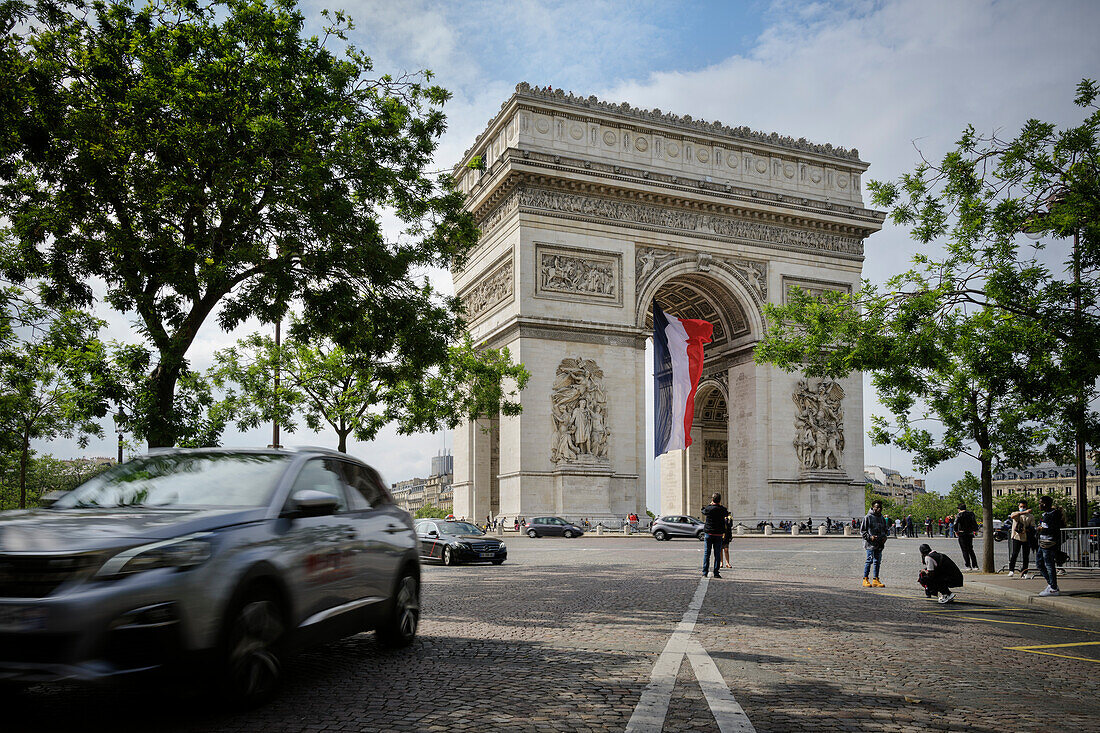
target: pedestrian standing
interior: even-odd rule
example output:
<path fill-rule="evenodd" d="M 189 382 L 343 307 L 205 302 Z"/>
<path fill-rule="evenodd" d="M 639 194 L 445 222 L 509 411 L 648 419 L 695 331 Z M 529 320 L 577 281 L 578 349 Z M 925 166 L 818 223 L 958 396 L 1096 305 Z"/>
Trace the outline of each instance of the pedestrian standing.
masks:
<path fill-rule="evenodd" d="M 973 540 L 978 528 L 975 515 L 968 510 L 964 502 L 959 502 L 958 507 L 959 512 L 955 519 L 954 526 L 960 548 L 962 552 L 965 567 L 969 570 L 978 570 L 978 564 L 973 547 Z"/>
<path fill-rule="evenodd" d="M 902 527 L 902 521 L 900 518 L 896 518 L 894 522 L 894 537 L 898 538 L 900 532 Z"/>
<path fill-rule="evenodd" d="M 722 550 L 724 562 L 724 566 L 729 569 L 733 569 L 730 558 L 729 549 L 732 542 L 733 530 L 732 517 L 727 515 L 724 522 L 723 546 Z"/>
<path fill-rule="evenodd" d="M 955 529 L 954 518 L 952 515 L 948 515 L 946 518 L 947 538 L 956 538 Z"/>
<path fill-rule="evenodd" d="M 955 594 L 949 590 L 953 587 L 961 587 L 963 583 L 963 576 L 959 569 L 950 557 L 938 552 L 933 551 L 928 544 L 922 544 L 919 548 L 924 566 L 919 578 L 920 584 L 925 587 L 926 596 L 931 597 L 933 593 L 938 594 L 938 602 L 942 604 L 950 602 L 955 599 Z"/>
<path fill-rule="evenodd" d="M 721 555 L 723 539 L 725 528 L 725 519 L 729 516 L 729 512 L 721 503 L 721 493 L 713 493 L 710 505 L 701 509 L 704 519 L 705 544 L 702 573 L 703 577 L 707 577 L 711 554 L 713 551 L 713 577 L 722 578 L 719 572 L 721 561 Z"/>
<path fill-rule="evenodd" d="M 1057 567 L 1056 562 L 1061 543 L 1061 531 L 1064 525 L 1064 519 L 1060 508 L 1054 507 L 1052 497 L 1044 494 L 1039 500 L 1040 508 L 1042 515 L 1038 522 L 1038 546 L 1036 561 L 1041 573 L 1048 583 L 1047 588 L 1040 592 L 1040 596 L 1059 595 L 1057 580 Z"/>
<path fill-rule="evenodd" d="M 926 517 L 925 522 L 925 534 L 928 538 L 932 538 L 933 536 L 932 520 L 930 517 Z"/>
<path fill-rule="evenodd" d="M 866 554 L 865 568 L 863 578 L 863 587 L 885 587 L 879 578 L 882 554 L 889 529 L 886 521 L 882 514 L 882 502 L 876 499 L 872 502 L 871 509 L 865 517 L 860 528 Z M 873 566 L 874 572 L 873 580 L 868 579 Z"/>
<path fill-rule="evenodd" d="M 1023 555 L 1020 577 L 1026 579 L 1028 575 L 1029 563 L 1029 555 L 1036 538 L 1035 521 L 1027 499 L 1020 499 L 1018 506 L 1018 511 L 1011 513 L 1009 521 L 1012 521 L 1010 541 L 1009 577 L 1014 577 L 1018 554 L 1022 549 Z"/>

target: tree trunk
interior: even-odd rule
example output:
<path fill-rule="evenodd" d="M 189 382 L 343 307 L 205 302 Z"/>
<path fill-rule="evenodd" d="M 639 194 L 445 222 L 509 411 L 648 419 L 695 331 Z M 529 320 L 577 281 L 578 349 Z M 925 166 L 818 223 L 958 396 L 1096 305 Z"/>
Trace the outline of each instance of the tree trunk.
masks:
<path fill-rule="evenodd" d="M 169 356 L 161 354 L 161 362 L 150 375 L 151 389 L 154 399 L 151 414 L 147 415 L 147 440 L 149 448 L 166 447 L 174 447 L 178 438 L 173 421 L 174 407 L 174 392 L 180 373 L 180 366 L 168 367 L 165 362 L 183 363 L 181 359 L 173 359 Z"/>
<path fill-rule="evenodd" d="M 982 531 L 983 547 L 983 573 L 994 573 L 994 563 L 993 512 L 991 457 L 988 448 L 982 448 L 980 453 L 981 471 L 981 490 L 983 533 Z"/>
<path fill-rule="evenodd" d="M 29 426 L 24 429 L 20 460 L 20 492 L 19 509 L 26 509 L 26 475 L 29 456 Z"/>
<path fill-rule="evenodd" d="M 341 452 L 346 453 L 347 451 L 346 445 L 347 437 L 350 432 L 350 430 L 343 432 L 338 431 L 338 450 Z"/>

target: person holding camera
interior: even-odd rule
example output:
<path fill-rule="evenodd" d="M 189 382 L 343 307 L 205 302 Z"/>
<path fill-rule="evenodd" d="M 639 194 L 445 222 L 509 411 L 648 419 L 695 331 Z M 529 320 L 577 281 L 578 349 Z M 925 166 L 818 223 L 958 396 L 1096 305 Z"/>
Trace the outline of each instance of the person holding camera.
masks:
<path fill-rule="evenodd" d="M 721 557 L 725 527 L 725 521 L 730 512 L 721 503 L 721 493 L 714 493 L 710 504 L 701 510 L 704 517 L 704 537 L 705 543 L 702 574 L 705 578 L 708 574 L 710 556 L 712 552 L 714 556 L 713 565 L 713 577 L 721 578 L 719 571 L 721 563 Z"/>
<path fill-rule="evenodd" d="M 1017 558 L 1022 548 L 1023 556 L 1020 577 L 1027 579 L 1028 575 L 1030 551 L 1035 543 L 1035 519 L 1032 515 L 1027 498 L 1021 498 L 1018 504 L 1018 511 L 1011 513 L 1008 519 L 1012 522 L 1010 540 L 1010 552 L 1008 577 L 1014 577 Z"/>

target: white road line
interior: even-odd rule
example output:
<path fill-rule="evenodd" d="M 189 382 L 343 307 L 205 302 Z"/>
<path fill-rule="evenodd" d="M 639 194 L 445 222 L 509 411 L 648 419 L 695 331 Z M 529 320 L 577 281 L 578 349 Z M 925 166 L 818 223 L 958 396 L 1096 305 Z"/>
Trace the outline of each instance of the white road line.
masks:
<path fill-rule="evenodd" d="M 743 709 L 734 698 L 720 672 L 710 656 L 698 641 L 693 639 L 689 641 L 688 657 L 696 677 L 719 727 L 720 733 L 756 733 L 754 728 Z"/>
<path fill-rule="evenodd" d="M 737 704 L 713 661 L 699 643 L 691 638 L 708 586 L 709 578 L 703 577 L 689 606 L 654 666 L 650 682 L 643 692 L 626 728 L 627 733 L 661 733 L 676 680 L 684 655 L 688 656 L 700 685 L 722 733 L 730 731 L 749 732 L 755 731 L 742 708 Z"/>

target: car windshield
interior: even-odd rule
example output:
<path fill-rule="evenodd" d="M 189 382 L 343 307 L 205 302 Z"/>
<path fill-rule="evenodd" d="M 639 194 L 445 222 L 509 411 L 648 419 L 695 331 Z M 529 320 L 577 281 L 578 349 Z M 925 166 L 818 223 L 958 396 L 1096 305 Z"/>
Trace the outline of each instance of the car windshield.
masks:
<path fill-rule="evenodd" d="M 485 534 L 479 528 L 472 524 L 464 522 L 452 522 L 444 522 L 445 531 L 452 534 L 466 535 L 464 534 L 477 535 Z"/>
<path fill-rule="evenodd" d="M 267 505 L 278 478 L 289 462 L 289 456 L 266 454 L 220 452 L 204 452 L 148 456 L 119 465 L 91 479 L 57 501 L 53 506 L 58 509 L 95 507 L 182 506 L 262 506 Z"/>

